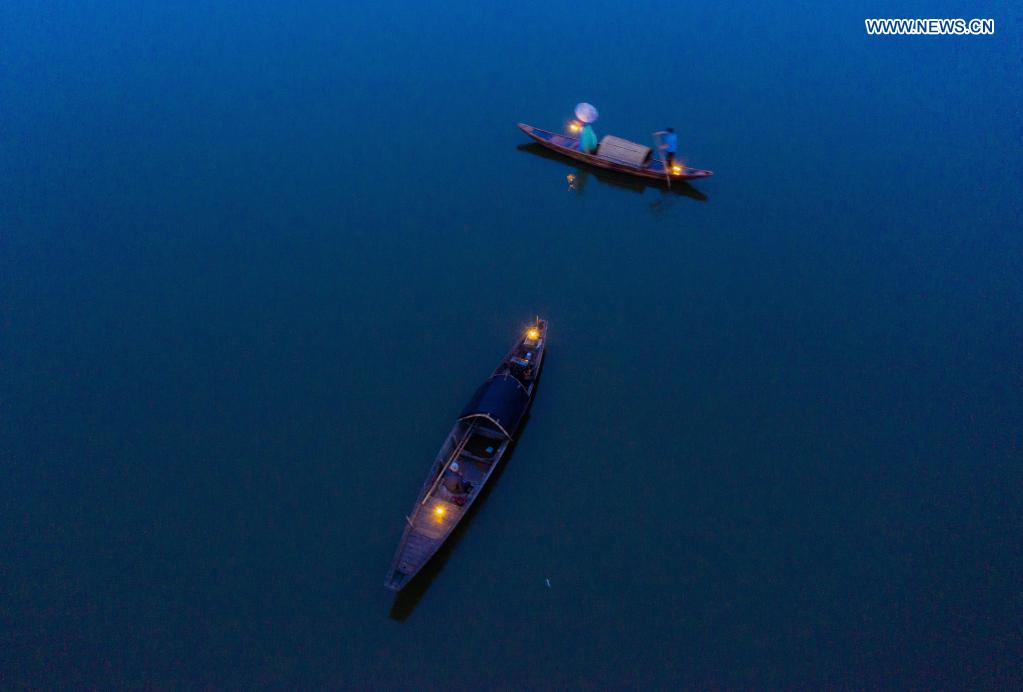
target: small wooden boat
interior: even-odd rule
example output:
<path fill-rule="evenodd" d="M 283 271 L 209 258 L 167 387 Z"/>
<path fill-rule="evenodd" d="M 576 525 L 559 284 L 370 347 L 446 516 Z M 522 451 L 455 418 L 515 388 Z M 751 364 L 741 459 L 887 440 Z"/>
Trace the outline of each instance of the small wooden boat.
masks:
<path fill-rule="evenodd" d="M 532 401 L 543 360 L 548 323 L 538 317 L 515 344 L 488 379 L 478 389 L 462 412 L 433 463 L 410 514 L 406 516 L 406 525 L 386 578 L 385 587 L 398 592 L 417 574 L 444 543 L 478 497 L 512 442 Z"/>
<path fill-rule="evenodd" d="M 579 138 L 544 130 L 518 122 L 518 128 L 538 143 L 564 155 L 598 167 L 613 170 L 635 176 L 666 182 L 665 161 L 652 156 L 651 148 L 609 136 L 603 139 L 596 153 L 591 154 L 580 151 Z M 668 172 L 672 180 L 690 180 L 712 176 L 711 171 L 676 165 Z"/>

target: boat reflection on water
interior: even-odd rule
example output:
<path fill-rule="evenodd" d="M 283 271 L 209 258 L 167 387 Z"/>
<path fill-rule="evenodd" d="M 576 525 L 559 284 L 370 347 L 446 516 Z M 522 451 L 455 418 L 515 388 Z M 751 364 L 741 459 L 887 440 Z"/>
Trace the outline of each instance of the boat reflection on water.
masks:
<path fill-rule="evenodd" d="M 547 159 L 569 164 L 573 170 L 567 175 L 568 187 L 579 194 L 583 194 L 590 178 L 595 178 L 599 184 L 606 185 L 642 194 L 646 189 L 654 189 L 666 197 L 673 195 L 685 197 L 702 202 L 709 200 L 706 195 L 685 181 L 673 181 L 670 190 L 659 182 L 649 181 L 613 171 L 587 166 L 579 166 L 573 161 L 535 142 L 517 145 L 517 150 Z"/>

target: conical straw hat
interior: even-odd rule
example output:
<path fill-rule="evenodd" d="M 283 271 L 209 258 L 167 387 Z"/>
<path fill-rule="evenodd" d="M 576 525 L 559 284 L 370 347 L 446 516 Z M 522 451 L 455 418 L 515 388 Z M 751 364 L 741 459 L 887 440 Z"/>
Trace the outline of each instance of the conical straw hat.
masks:
<path fill-rule="evenodd" d="M 577 119 L 584 123 L 592 123 L 596 121 L 598 117 L 598 111 L 593 105 L 585 102 L 578 104 L 575 108 L 575 114 Z"/>

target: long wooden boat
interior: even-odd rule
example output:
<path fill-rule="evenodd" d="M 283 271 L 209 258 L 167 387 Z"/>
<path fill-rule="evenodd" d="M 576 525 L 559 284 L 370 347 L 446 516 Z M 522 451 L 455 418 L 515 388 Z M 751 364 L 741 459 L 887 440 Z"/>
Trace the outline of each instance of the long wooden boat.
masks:
<path fill-rule="evenodd" d="M 530 125 L 518 123 L 518 128 L 535 141 L 546 147 L 571 158 L 602 168 L 613 170 L 630 175 L 666 182 L 665 162 L 659 158 L 653 157 L 641 164 L 615 158 L 611 155 L 598 153 L 590 154 L 580 150 L 579 138 L 540 129 Z M 677 165 L 668 172 L 671 180 L 690 180 L 708 177 L 714 174 L 710 171 Z"/>
<path fill-rule="evenodd" d="M 385 581 L 385 587 L 398 592 L 417 574 L 445 542 L 476 500 L 517 434 L 520 424 L 532 401 L 543 362 L 547 333 L 547 321 L 538 318 L 518 340 L 491 375 L 479 388 L 463 410 L 435 459 L 411 511 L 405 518 L 406 524 Z"/>

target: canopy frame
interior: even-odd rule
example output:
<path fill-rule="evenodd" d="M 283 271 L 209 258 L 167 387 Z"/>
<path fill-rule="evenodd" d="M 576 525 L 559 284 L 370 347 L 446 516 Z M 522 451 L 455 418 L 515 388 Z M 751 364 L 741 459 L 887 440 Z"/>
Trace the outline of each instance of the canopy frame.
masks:
<path fill-rule="evenodd" d="M 505 372 L 491 377 L 478 389 L 458 419 L 464 421 L 476 419 L 483 419 L 495 426 L 499 432 L 510 439 L 529 404 L 529 392 L 519 380 L 509 373 Z M 515 384 L 513 388 L 508 387 L 509 381 Z"/>

